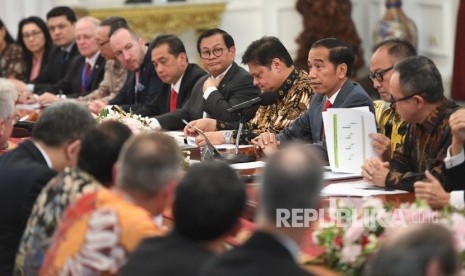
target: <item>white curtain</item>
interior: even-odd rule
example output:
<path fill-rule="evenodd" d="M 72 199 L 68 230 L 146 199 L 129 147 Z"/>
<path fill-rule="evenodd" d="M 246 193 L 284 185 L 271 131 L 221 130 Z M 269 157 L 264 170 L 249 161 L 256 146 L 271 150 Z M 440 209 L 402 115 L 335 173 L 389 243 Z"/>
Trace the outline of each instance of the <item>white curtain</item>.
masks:
<path fill-rule="evenodd" d="M 46 13 L 50 10 L 53 5 L 54 0 L 0 0 L 0 17 L 6 26 L 12 36 L 16 39 L 17 33 L 17 29 L 19 21 L 24 18 L 33 15 L 38 16 L 45 20 Z"/>

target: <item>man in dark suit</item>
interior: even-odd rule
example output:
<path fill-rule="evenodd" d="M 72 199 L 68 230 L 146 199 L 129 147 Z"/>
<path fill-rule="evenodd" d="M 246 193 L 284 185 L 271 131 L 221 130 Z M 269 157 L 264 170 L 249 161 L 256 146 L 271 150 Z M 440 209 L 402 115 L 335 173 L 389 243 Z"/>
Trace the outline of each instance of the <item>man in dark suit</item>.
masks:
<path fill-rule="evenodd" d="M 316 207 L 319 202 L 319 196 L 322 183 L 322 170 L 320 158 L 312 146 L 300 144 L 293 144 L 277 152 L 269 158 L 263 173 L 263 178 L 260 184 L 259 203 L 257 214 L 257 231 L 242 245 L 224 254 L 205 266 L 203 276 L 222 276 L 237 275 L 246 276 L 251 275 L 282 275 L 291 276 L 310 275 L 298 266 L 298 256 L 299 246 L 307 232 L 309 226 L 302 222 L 302 218 L 292 218 L 294 210 L 306 210 Z M 300 222 L 299 226 L 292 224 L 296 221 Z"/>
<path fill-rule="evenodd" d="M 123 27 L 115 30 L 110 35 L 110 45 L 116 57 L 129 71 L 125 83 L 118 94 L 108 102 L 97 100 L 90 103 L 91 110 L 100 111 L 108 105 L 118 105 L 125 111 L 130 111 L 135 112 L 145 104 L 151 101 L 161 90 L 162 82 L 155 71 L 151 59 L 151 52 L 152 46 L 146 47 L 144 40 L 131 30 Z"/>
<path fill-rule="evenodd" d="M 196 165 L 190 168 L 188 172 L 177 187 L 175 201 L 173 208 L 175 224 L 173 232 L 167 237 L 155 237 L 145 239 L 132 254 L 122 271 L 122 275 L 167 275 L 186 276 L 197 275 L 203 264 L 213 256 L 223 251 L 225 239 L 234 230 L 238 229 L 238 220 L 244 209 L 246 197 L 244 186 L 233 169 L 223 162 L 219 161 L 214 161 Z M 208 219 L 204 218 L 208 212 Z"/>
<path fill-rule="evenodd" d="M 37 196 L 45 185 L 58 171 L 62 171 L 67 166 L 75 166 L 79 154 L 81 139 L 95 124 L 95 120 L 86 107 L 66 101 L 49 106 L 40 117 L 32 132 L 32 139 L 25 141 L 12 151 L 0 156 L 0 173 L 1 177 L 0 186 L 0 275 L 11 275 L 17 248 L 31 211 L 33 205 Z"/>
<path fill-rule="evenodd" d="M 54 45 L 51 49 L 48 56 L 49 60 L 47 64 L 40 72 L 38 76 L 33 83 L 27 84 L 20 81 L 14 81 L 19 91 L 29 91 L 29 93 L 34 93 L 38 95 L 51 90 L 52 86 L 64 78 L 68 71 L 69 71 L 73 68 L 71 65 L 75 59 L 79 56 L 75 41 L 75 24 L 77 20 L 75 13 L 71 8 L 64 6 L 60 6 L 52 9 L 47 13 L 47 25 Z"/>
<path fill-rule="evenodd" d="M 322 112 L 329 108 L 345 108 L 367 106 L 374 113 L 372 101 L 366 92 L 359 84 L 352 82 L 349 78 L 352 73 L 352 68 L 354 61 L 354 55 L 349 45 L 339 40 L 332 38 L 328 38 L 317 41 L 313 44 L 309 52 L 309 75 L 311 82 L 311 86 L 315 94 L 307 111 L 294 121 L 291 126 L 283 130 L 277 135 L 267 132 L 261 134 L 253 140 L 254 144 L 268 154 L 275 151 L 279 143 L 285 143 L 292 140 L 299 140 L 308 141 L 317 145 L 321 152 L 323 158 L 327 160 L 327 155 L 323 125 Z"/>
<path fill-rule="evenodd" d="M 152 44 L 152 60 L 156 73 L 163 82 L 162 88 L 155 98 L 148 103 L 144 104 L 136 113 L 145 116 L 155 116 L 174 111 L 184 105 L 190 97 L 194 85 L 199 78 L 207 73 L 198 66 L 189 62 L 183 42 L 177 37 L 173 35 L 161 35 L 156 38 Z"/>
<path fill-rule="evenodd" d="M 76 24 L 76 45 L 81 56 L 75 58 L 71 65 L 72 67 L 63 79 L 56 84 L 51 86 L 49 91 L 39 96 L 38 100 L 41 105 L 49 104 L 63 98 L 76 98 L 80 96 L 84 96 L 98 87 L 100 83 L 103 79 L 105 66 L 105 60 L 100 54 L 100 47 L 97 43 L 96 38 L 96 33 L 100 23 L 96 18 L 90 17 L 81 17 Z"/>
<path fill-rule="evenodd" d="M 210 29 L 201 34 L 197 42 L 197 48 L 208 75 L 199 79 L 192 89 L 191 97 L 182 108 L 170 113 L 159 116 L 152 120 L 150 126 L 155 129 L 176 130 L 182 130 L 184 127 L 182 120 L 190 121 L 206 117 L 210 117 L 219 120 L 230 122 L 239 120 L 239 115 L 234 113 L 230 114 L 226 110 L 235 105 L 257 97 L 260 91 L 253 84 L 252 78 L 245 69 L 241 68 L 234 62 L 235 54 L 234 40 L 229 34 L 220 29 Z M 253 117 L 257 109 L 255 108 L 244 115 L 244 119 L 247 121 Z"/>

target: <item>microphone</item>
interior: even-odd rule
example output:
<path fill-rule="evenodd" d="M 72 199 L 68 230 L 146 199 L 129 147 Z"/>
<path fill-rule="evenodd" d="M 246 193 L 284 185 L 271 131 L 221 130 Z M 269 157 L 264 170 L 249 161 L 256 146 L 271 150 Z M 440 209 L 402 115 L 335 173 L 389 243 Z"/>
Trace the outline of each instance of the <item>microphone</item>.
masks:
<path fill-rule="evenodd" d="M 277 98 L 278 94 L 274 92 L 263 92 L 257 97 L 252 99 L 233 106 L 227 109 L 227 112 L 232 113 L 237 112 L 241 112 L 246 109 L 253 107 L 257 105 L 267 106 L 276 103 Z"/>

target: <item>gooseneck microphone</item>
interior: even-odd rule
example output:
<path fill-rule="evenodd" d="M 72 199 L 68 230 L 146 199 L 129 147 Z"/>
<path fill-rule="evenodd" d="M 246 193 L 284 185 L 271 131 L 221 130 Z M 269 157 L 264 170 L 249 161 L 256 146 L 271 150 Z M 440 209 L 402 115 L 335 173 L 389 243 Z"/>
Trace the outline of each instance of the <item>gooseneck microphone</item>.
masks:
<path fill-rule="evenodd" d="M 257 97 L 252 99 L 233 106 L 227 109 L 227 112 L 232 113 L 237 112 L 241 112 L 246 109 L 259 105 L 266 106 L 276 103 L 277 98 L 278 94 L 274 92 L 263 92 Z"/>

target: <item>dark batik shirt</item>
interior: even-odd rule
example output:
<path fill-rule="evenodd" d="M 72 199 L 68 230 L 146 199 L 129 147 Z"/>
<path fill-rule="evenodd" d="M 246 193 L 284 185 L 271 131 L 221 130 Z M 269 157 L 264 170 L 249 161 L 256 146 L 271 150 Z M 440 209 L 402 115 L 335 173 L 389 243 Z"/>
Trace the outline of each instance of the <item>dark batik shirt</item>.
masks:
<path fill-rule="evenodd" d="M 443 169 L 443 161 L 446 156 L 448 147 L 450 146 L 452 137 L 449 125 L 449 117 L 459 107 L 453 102 L 445 99 L 441 101 L 436 110 L 433 111 L 422 124 L 411 124 L 404 141 L 404 145 L 397 148 L 390 163 L 390 171 L 387 176 L 386 181 L 386 187 L 410 191 L 414 191 L 413 184 L 417 181 L 425 179 L 425 170 L 429 170 L 445 187 L 446 185 Z"/>
<path fill-rule="evenodd" d="M 277 133 L 288 126 L 303 113 L 307 110 L 313 95 L 313 92 L 310 86 L 310 79 L 305 71 L 294 69 L 276 93 L 278 94 L 278 98 L 276 104 L 265 106 L 261 106 L 257 111 L 254 118 L 245 125 L 245 134 L 252 132 L 252 136 L 255 136 L 263 132 Z M 232 123 L 218 122 L 217 125 L 218 130 L 237 129 L 237 123 Z"/>

